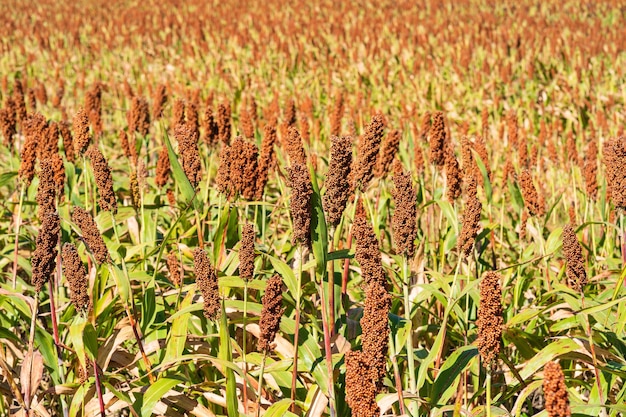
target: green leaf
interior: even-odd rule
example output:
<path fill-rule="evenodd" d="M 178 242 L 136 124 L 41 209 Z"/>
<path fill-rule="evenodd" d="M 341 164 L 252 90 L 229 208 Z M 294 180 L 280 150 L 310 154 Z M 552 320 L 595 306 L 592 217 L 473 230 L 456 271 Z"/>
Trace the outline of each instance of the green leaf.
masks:
<path fill-rule="evenodd" d="M 433 386 L 433 390 L 431 396 L 431 404 L 445 404 L 457 388 L 455 382 L 469 363 L 471 359 L 478 355 L 478 349 L 473 346 L 465 346 L 458 349 L 451 355 L 447 359 L 442 366 Z"/>
<path fill-rule="evenodd" d="M 15 171 L 11 171 L 9 172 L 5 172 L 1 174 L 0 175 L 0 187 L 5 185 L 9 183 L 18 173 Z"/>
<path fill-rule="evenodd" d="M 285 262 L 268 254 L 265 254 L 270 261 L 273 267 L 282 277 L 289 291 L 292 295 L 298 294 L 299 289 L 297 287 L 297 280 L 292 268 L 288 266 Z"/>
<path fill-rule="evenodd" d="M 169 333 L 169 337 L 167 344 L 165 356 L 163 361 L 166 362 L 175 360 L 182 356 L 186 342 L 189 318 L 191 313 L 189 312 L 185 312 L 174 319 Z M 195 291 L 189 291 L 179 307 L 179 311 L 183 310 L 187 307 L 191 305 Z"/>
<path fill-rule="evenodd" d="M 232 353 L 231 342 L 229 334 L 226 310 L 223 298 L 222 300 L 222 312 L 220 316 L 220 325 L 219 331 L 220 341 L 219 358 L 227 362 L 232 362 Z M 228 415 L 230 417 L 236 417 L 239 415 L 238 410 L 238 400 L 237 396 L 235 375 L 231 368 L 225 368 L 226 384 L 226 395 Z"/>
<path fill-rule="evenodd" d="M 161 378 L 155 383 L 149 386 L 143 397 L 143 403 L 141 406 L 141 417 L 150 417 L 152 414 L 155 406 L 162 397 L 175 386 L 181 383 L 181 380 L 170 378 Z"/>
<path fill-rule="evenodd" d="M 292 403 L 291 399 L 286 398 L 276 402 L 270 406 L 264 414 L 265 417 L 280 417 L 284 416 L 287 412 Z"/>
<path fill-rule="evenodd" d="M 131 288 L 129 280 L 127 276 L 123 272 L 117 265 L 113 264 L 108 264 L 120 295 L 120 297 L 125 306 L 130 305 L 131 298 Z"/>
<path fill-rule="evenodd" d="M 95 329 L 91 323 L 87 323 L 83 330 L 83 342 L 88 354 L 89 358 L 93 359 L 97 358 L 98 343 L 97 338 L 97 334 Z"/>
<path fill-rule="evenodd" d="M 193 206 L 197 211 L 201 211 L 201 205 L 199 200 L 195 198 L 196 194 L 195 191 L 184 172 L 178 160 L 178 158 L 172 146 L 166 129 L 162 129 L 164 142 L 168 150 L 168 155 L 174 180 L 180 189 L 184 199 L 185 205 L 190 205 L 193 201 Z"/>
<path fill-rule="evenodd" d="M 527 362 L 524 365 L 520 372 L 520 376 L 525 380 L 533 375 L 537 371 L 544 366 L 547 362 L 551 361 L 560 356 L 576 350 L 580 347 L 575 341 L 570 338 L 562 338 L 551 343 L 539 352 Z"/>
<path fill-rule="evenodd" d="M 311 224 L 310 228 L 311 234 L 311 240 L 313 253 L 316 260 L 316 273 L 323 279 L 326 275 L 327 270 L 326 266 L 328 247 L 328 235 L 319 187 L 315 173 L 312 167 L 310 167 L 310 174 L 313 192 L 311 199 Z"/>
<path fill-rule="evenodd" d="M 474 159 L 481 172 L 483 179 L 483 186 L 488 203 L 491 203 L 492 199 L 492 188 L 488 173 L 485 165 L 481 158 L 475 150 L 472 151 L 474 155 Z"/>

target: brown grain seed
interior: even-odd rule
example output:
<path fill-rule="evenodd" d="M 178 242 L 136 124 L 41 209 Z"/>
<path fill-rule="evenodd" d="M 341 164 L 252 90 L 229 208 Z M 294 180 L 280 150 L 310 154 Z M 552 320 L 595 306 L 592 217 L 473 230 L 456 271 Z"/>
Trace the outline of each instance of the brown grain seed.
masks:
<path fill-rule="evenodd" d="M 12 150 L 13 145 L 14 137 L 16 133 L 16 121 L 13 112 L 14 110 L 5 106 L 5 108 L 0 109 L 0 131 L 3 135 L 4 141 L 5 146 Z"/>
<path fill-rule="evenodd" d="M 167 257 L 167 262 L 168 276 L 171 283 L 177 287 L 179 287 L 181 283 L 181 269 L 180 264 L 178 259 L 178 255 L 176 251 L 170 251 Z"/>
<path fill-rule="evenodd" d="M 58 123 L 59 132 L 62 138 L 63 142 L 63 146 L 65 155 L 68 161 L 74 162 L 75 158 L 75 151 L 74 144 L 69 122 L 64 121 Z"/>
<path fill-rule="evenodd" d="M 166 145 L 163 145 L 160 150 L 157 162 L 156 169 L 156 176 L 155 181 L 158 187 L 161 188 L 165 186 L 170 176 L 170 164 L 168 150 Z"/>
<path fill-rule="evenodd" d="M 231 183 L 231 147 L 224 143 L 219 155 L 219 165 L 217 174 L 216 179 L 217 187 L 218 191 L 225 195 L 228 199 L 234 193 L 234 189 Z"/>
<path fill-rule="evenodd" d="M 447 186 L 446 191 L 447 201 L 452 202 L 458 198 L 461 194 L 461 185 L 462 183 L 461 172 L 459 164 L 451 144 L 446 145 L 445 158 L 445 164 L 446 184 Z"/>
<path fill-rule="evenodd" d="M 150 119 L 149 106 L 147 100 L 142 97 L 136 96 L 132 98 L 131 107 L 128 116 L 129 132 L 131 135 L 136 132 L 145 137 L 149 132 L 150 124 Z"/>
<path fill-rule="evenodd" d="M 249 139 L 254 139 L 254 127 L 252 119 L 245 107 L 240 110 L 240 121 L 241 131 L 244 136 Z"/>
<path fill-rule="evenodd" d="M 507 131 L 509 143 L 509 147 L 516 148 L 518 145 L 518 118 L 513 109 L 511 109 L 507 116 Z"/>
<path fill-rule="evenodd" d="M 113 181 L 110 168 L 107 161 L 99 149 L 95 145 L 91 145 L 85 154 L 86 157 L 90 159 L 96 183 L 100 197 L 99 202 L 101 209 L 115 213 L 117 212 L 117 203 L 115 193 L 113 187 Z"/>
<path fill-rule="evenodd" d="M 166 104 L 168 99 L 166 86 L 163 84 L 159 84 L 156 89 L 153 98 L 152 119 L 156 120 L 160 119 L 163 115 L 163 109 Z"/>
<path fill-rule="evenodd" d="M 205 110 L 204 116 L 202 120 L 203 127 L 205 132 L 203 138 L 204 142 L 208 145 L 216 145 L 219 141 L 219 128 L 217 122 L 213 116 L 213 112 L 211 108 L 207 106 Z"/>
<path fill-rule="evenodd" d="M 268 180 L 270 170 L 272 170 L 275 164 L 275 153 L 274 148 L 277 138 L 275 125 L 269 123 L 264 126 L 264 131 L 261 146 L 261 150 L 258 163 L 258 169 L 255 198 L 259 200 L 262 198 L 266 184 Z"/>
<path fill-rule="evenodd" d="M 229 144 L 231 136 L 231 109 L 230 104 L 226 101 L 219 104 L 218 107 L 217 117 L 218 135 L 220 141 L 225 144 Z"/>
<path fill-rule="evenodd" d="M 341 128 L 343 115 L 345 110 L 344 107 L 344 99 L 342 93 L 336 93 L 335 99 L 331 115 L 330 126 L 330 130 L 331 136 L 339 136 L 341 132 Z"/>
<path fill-rule="evenodd" d="M 273 275 L 267 282 L 264 296 L 262 298 L 262 310 L 259 324 L 261 332 L 258 343 L 258 350 L 267 352 L 272 349 L 272 345 L 279 328 L 282 316 L 285 310 L 282 306 L 282 279 L 280 275 Z"/>
<path fill-rule="evenodd" d="M 582 249 L 571 224 L 565 224 L 563 231 L 563 253 L 567 261 L 567 265 L 566 272 L 569 286 L 577 291 L 582 291 L 587 282 L 587 276 L 584 261 L 582 254 Z"/>
<path fill-rule="evenodd" d="M 194 130 L 185 124 L 179 124 L 175 130 L 175 136 L 178 143 L 179 153 L 181 157 L 182 167 L 185 174 L 194 188 L 198 185 L 201 179 L 201 165 L 199 152 L 197 143 L 199 138 Z"/>
<path fill-rule="evenodd" d="M 60 230 L 60 220 L 57 212 L 48 212 L 42 220 L 42 225 L 36 239 L 36 248 L 32 255 L 31 261 L 32 269 L 32 283 L 35 287 L 36 293 L 39 293 L 43 287 L 48 281 L 56 266 L 56 260 L 58 253 L 58 242 Z"/>
<path fill-rule="evenodd" d="M 443 113 L 438 111 L 434 113 L 433 118 L 432 125 L 430 129 L 430 156 L 429 160 L 431 164 L 438 166 L 443 166 L 445 163 L 445 156 L 446 145 L 448 141 Z"/>
<path fill-rule="evenodd" d="M 501 350 L 501 340 L 503 325 L 501 296 L 502 298 L 502 293 L 500 283 L 501 279 L 501 275 L 494 271 L 488 271 L 483 276 L 480 283 L 480 302 L 478 310 L 477 326 L 478 328 L 478 340 L 477 340 L 480 356 L 485 367 L 491 367 L 495 362 Z"/>
<path fill-rule="evenodd" d="M 307 160 L 302 141 L 300 134 L 295 126 L 289 126 L 288 129 L 288 134 L 286 142 L 286 149 L 292 164 L 296 163 L 306 165 Z"/>
<path fill-rule="evenodd" d="M 415 186 L 413 185 L 410 172 L 403 173 L 400 162 L 396 161 L 395 172 L 393 178 L 394 188 L 392 191 L 392 195 L 395 202 L 395 209 L 392 219 L 392 226 L 393 238 L 396 248 L 396 252 L 404 254 L 409 258 L 412 258 L 415 252 L 415 240 L 417 236 L 417 214 L 416 205 L 417 191 Z"/>
<path fill-rule="evenodd" d="M 230 185 L 237 194 L 248 200 L 253 200 L 256 194 L 257 178 L 258 149 L 256 145 L 246 140 L 243 137 L 239 136 L 234 139 L 230 148 Z"/>
<path fill-rule="evenodd" d="M 91 310 L 92 304 L 89 295 L 89 284 L 86 270 L 82 262 L 75 246 L 71 243 L 65 243 L 62 248 L 62 259 L 63 271 L 68 283 L 70 291 L 70 299 L 76 310 L 86 314 Z"/>
<path fill-rule="evenodd" d="M 380 410 L 376 401 L 377 388 L 374 381 L 371 369 L 364 353 L 360 351 L 350 351 L 345 354 L 346 370 L 346 400 L 351 410 L 353 417 L 372 417 L 380 415 Z"/>
<path fill-rule="evenodd" d="M 298 242 L 304 245 L 308 245 L 310 241 L 311 203 L 311 196 L 313 193 L 309 172 L 306 165 L 296 163 L 288 168 L 290 180 L 291 193 L 290 202 L 290 211 L 293 222 L 293 227 L 292 242 Z"/>
<path fill-rule="evenodd" d="M 545 403 L 545 409 L 547 412 L 549 417 L 571 417 L 571 411 L 567 389 L 563 372 L 559 364 L 553 361 L 546 363 L 544 370 L 543 388 Z"/>
<path fill-rule="evenodd" d="M 373 172 L 378 156 L 380 145 L 384 132 L 384 123 L 382 115 L 376 114 L 366 128 L 363 137 L 357 142 L 357 158 L 353 172 L 352 186 L 354 190 L 359 189 L 364 191 L 373 177 Z"/>
<path fill-rule="evenodd" d="M 531 216 L 542 216 L 545 212 L 544 206 L 541 202 L 538 194 L 529 171 L 530 170 L 524 169 L 521 173 L 519 182 L 526 208 L 527 208 Z"/>
<path fill-rule="evenodd" d="M 255 233 L 253 224 L 247 224 L 243 226 L 241 235 L 239 257 L 240 261 L 239 270 L 240 276 L 243 280 L 248 281 L 252 279 L 254 275 L 254 264 L 255 258 L 254 245 Z"/>
<path fill-rule="evenodd" d="M 85 109 L 80 108 L 74 116 L 73 121 L 73 131 L 74 139 L 75 153 L 82 156 L 88 147 L 91 140 L 91 137 L 89 129 L 89 119 Z"/>
<path fill-rule="evenodd" d="M 83 209 L 79 207 L 74 207 L 72 214 L 72 220 L 79 228 L 82 234 L 83 240 L 93 255 L 97 263 L 100 264 L 106 263 L 111 261 L 110 255 L 99 230 L 92 216 Z"/>
<path fill-rule="evenodd" d="M 218 316 L 220 311 L 220 300 L 218 282 L 216 272 L 209 260 L 205 251 L 199 247 L 193 250 L 194 266 L 194 270 L 196 277 L 196 284 L 202 295 L 204 300 L 204 313 L 205 317 L 211 320 L 215 320 Z"/>
<path fill-rule="evenodd" d="M 333 136 L 331 139 L 330 160 L 326 182 L 326 192 L 323 198 L 323 206 L 329 224 L 336 227 L 340 222 L 351 192 L 350 186 L 347 180 L 350 176 L 352 160 L 352 138 L 348 136 L 341 137 Z"/>
<path fill-rule="evenodd" d="M 475 240 L 480 228 L 480 220 L 482 208 L 482 205 L 477 196 L 477 182 L 474 176 L 470 176 L 468 183 L 466 193 L 465 212 L 464 210 L 461 232 L 457 243 L 457 247 L 461 255 L 466 258 L 469 257 L 473 249 Z"/>
<path fill-rule="evenodd" d="M 185 124 L 185 108 L 183 100 L 177 99 L 174 103 L 172 111 L 172 121 L 171 128 L 175 131 L 178 126 Z"/>
<path fill-rule="evenodd" d="M 391 130 L 387 135 L 385 139 L 382 143 L 374 174 L 378 178 L 384 178 L 389 172 L 398 153 L 402 132 L 398 130 Z"/>
<path fill-rule="evenodd" d="M 377 238 L 368 219 L 361 199 L 357 201 L 353 229 L 353 235 L 356 239 L 355 258 L 361 267 L 361 274 L 363 278 L 368 285 L 375 281 L 382 286 L 386 286 L 386 276 L 382 264 L 382 259 Z"/>
<path fill-rule="evenodd" d="M 590 140 L 587 148 L 587 152 L 585 156 L 584 168 L 584 174 L 587 196 L 594 201 L 596 201 L 598 192 L 597 171 L 598 168 L 597 163 L 597 155 L 598 151 L 597 146 L 597 141 L 595 138 Z"/>
<path fill-rule="evenodd" d="M 48 158 L 41 161 L 40 168 L 39 179 L 40 179 L 37 191 L 36 199 L 38 206 L 38 217 L 42 220 L 46 218 L 47 214 L 54 213 L 56 212 L 56 204 L 57 190 L 58 188 L 55 182 L 55 175 L 53 163 L 51 159 Z"/>
<path fill-rule="evenodd" d="M 13 97 L 12 97 L 15 107 L 15 112 L 17 120 L 22 126 L 22 130 L 24 128 L 23 124 L 27 118 L 27 112 L 25 100 L 24 95 L 24 89 L 21 81 L 17 79 L 14 85 Z"/>
<path fill-rule="evenodd" d="M 380 284 L 379 282 L 373 281 L 367 286 L 364 310 L 363 316 L 360 322 L 362 330 L 362 344 L 363 352 L 371 370 L 378 393 L 383 388 L 383 380 L 386 373 L 387 354 L 389 339 L 389 331 L 388 316 L 391 305 L 392 296 L 387 292 L 386 286 Z"/>

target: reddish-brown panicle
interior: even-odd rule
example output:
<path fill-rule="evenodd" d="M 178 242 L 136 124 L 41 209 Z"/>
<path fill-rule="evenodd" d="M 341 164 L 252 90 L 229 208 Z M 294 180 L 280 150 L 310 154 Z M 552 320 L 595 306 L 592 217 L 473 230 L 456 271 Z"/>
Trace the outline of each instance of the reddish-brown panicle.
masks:
<path fill-rule="evenodd" d="M 99 200 L 99 204 L 102 209 L 106 211 L 112 211 L 114 214 L 117 210 L 117 203 L 115 193 L 113 187 L 113 181 L 110 168 L 107 161 L 99 149 L 95 145 L 91 145 L 85 154 L 86 157 L 90 159 L 95 179 L 100 197 Z"/>
<path fill-rule="evenodd" d="M 258 163 L 258 171 L 256 185 L 256 193 L 255 197 L 258 201 L 263 197 L 264 189 L 268 179 L 270 170 L 272 170 L 275 164 L 275 153 L 274 148 L 277 138 L 275 125 L 267 123 L 264 127 L 264 131 L 261 146 L 261 150 Z"/>
<path fill-rule="evenodd" d="M 160 150 L 157 162 L 156 169 L 156 176 L 155 181 L 157 186 L 161 188 L 166 184 L 170 176 L 170 164 L 168 150 L 166 145 L 163 145 Z"/>
<path fill-rule="evenodd" d="M 375 170 L 375 176 L 378 178 L 383 178 L 388 174 L 397 155 L 402 135 L 401 130 L 391 130 L 387 135 L 385 139 L 382 143 Z"/>
<path fill-rule="evenodd" d="M 38 217 L 43 220 L 47 214 L 56 212 L 56 203 L 57 191 L 58 187 L 55 183 L 54 175 L 55 177 L 54 167 L 51 159 L 48 158 L 41 161 L 40 166 L 39 179 L 39 183 L 37 191 L 36 199 L 38 206 Z"/>
<path fill-rule="evenodd" d="M 264 295 L 262 298 L 262 309 L 259 324 L 261 332 L 259 339 L 258 346 L 258 351 L 269 351 L 272 347 L 276 335 L 279 329 L 281 319 L 285 310 L 282 306 L 282 279 L 280 275 L 275 275 L 267 281 Z"/>
<path fill-rule="evenodd" d="M 72 220 L 79 228 L 82 234 L 82 238 L 99 265 L 111 261 L 110 255 L 99 230 L 92 216 L 85 210 L 79 207 L 75 207 L 72 213 Z"/>
<path fill-rule="evenodd" d="M 452 202 L 458 198 L 461 194 L 461 188 L 462 180 L 460 167 L 457 159 L 451 144 L 446 145 L 445 158 L 445 163 L 446 185 L 447 183 L 446 191 L 447 201 Z"/>
<path fill-rule="evenodd" d="M 241 131 L 244 136 L 249 139 L 254 139 L 254 125 L 251 116 L 245 108 L 242 108 L 240 112 L 240 121 Z"/>
<path fill-rule="evenodd" d="M 547 362 L 544 368 L 544 373 L 543 388 L 545 403 L 545 409 L 547 412 L 549 417 L 571 417 L 571 412 L 567 388 L 565 384 L 565 378 L 561 367 L 557 362 Z"/>
<path fill-rule="evenodd" d="M 376 114 L 365 129 L 364 135 L 360 139 L 357 144 L 357 158 L 353 174 L 353 189 L 358 189 L 365 190 L 373 177 L 373 171 L 377 161 L 381 142 L 384 132 L 384 122 L 381 114 Z"/>
<path fill-rule="evenodd" d="M 144 136 L 148 134 L 150 126 L 150 119 L 149 106 L 147 100 L 142 97 L 136 96 L 132 98 L 131 107 L 128 117 L 129 133 L 132 135 L 135 131 Z"/>
<path fill-rule="evenodd" d="M 597 155 L 598 151 L 597 146 L 597 140 L 594 138 L 589 141 L 584 163 L 584 174 L 587 196 L 594 201 L 597 199 L 598 190 L 597 173 L 598 166 L 597 159 Z"/>
<path fill-rule="evenodd" d="M 63 143 L 63 147 L 65 155 L 68 161 L 74 162 L 75 158 L 75 150 L 74 143 L 71 131 L 69 122 L 63 121 L 58 123 L 59 132 L 62 138 Z"/>
<path fill-rule="evenodd" d="M 178 143 L 179 153 L 181 157 L 182 167 L 185 174 L 194 189 L 198 185 L 201 179 L 201 165 L 199 152 L 197 143 L 198 141 L 198 137 L 195 131 L 185 124 L 179 124 L 175 130 L 175 137 Z"/>
<path fill-rule="evenodd" d="M 417 221 L 416 198 L 417 194 L 416 187 L 413 185 L 410 172 L 403 172 L 400 162 L 396 161 L 394 168 L 394 172 L 393 179 L 394 187 L 392 191 L 392 195 L 395 202 L 395 209 L 392 219 L 392 226 L 393 238 L 396 248 L 396 252 L 404 254 L 409 258 L 412 258 L 415 252 L 415 240 L 417 236 Z"/>
<path fill-rule="evenodd" d="M 344 112 L 344 103 L 343 94 L 337 92 L 335 99 L 331 115 L 330 126 L 330 132 L 332 136 L 339 136 L 341 132 L 341 128 L 342 120 Z"/>
<path fill-rule="evenodd" d="M 571 224 L 566 224 L 563 229 L 563 253 L 567 262 L 566 272 L 568 285 L 576 291 L 582 291 L 587 282 L 587 277 L 584 260 L 582 253 L 582 249 L 575 232 Z"/>
<path fill-rule="evenodd" d="M 350 176 L 352 161 L 352 138 L 348 136 L 341 137 L 333 136 L 331 139 L 330 159 L 326 183 L 326 191 L 323 198 L 323 205 L 326 215 L 328 223 L 333 226 L 337 226 L 340 222 L 351 192 L 350 186 L 347 180 Z"/>
<path fill-rule="evenodd" d="M 252 279 L 254 275 L 254 268 L 255 254 L 254 247 L 255 233 L 253 224 L 247 224 L 243 226 L 241 235 L 239 257 L 240 261 L 239 270 L 240 276 L 243 280 L 248 281 Z"/>
<path fill-rule="evenodd" d="M 346 368 L 346 400 L 351 410 L 353 417 L 372 417 L 380 415 L 380 410 L 376 401 L 377 388 L 374 380 L 372 371 L 365 354 L 360 351 L 348 351 L 345 356 Z"/>
<path fill-rule="evenodd" d="M 542 216 L 545 212 L 544 207 L 540 200 L 529 170 L 525 169 L 521 173 L 519 181 L 521 190 L 525 205 L 529 212 L 533 216 Z"/>
<path fill-rule="evenodd" d="M 445 148 L 448 140 L 447 137 L 445 122 L 443 113 L 438 111 L 433 114 L 432 121 L 432 125 L 430 129 L 430 156 L 429 160 L 431 164 L 438 166 L 443 166 L 445 163 Z"/>
<path fill-rule="evenodd" d="M 152 117 L 155 121 L 159 119 L 163 116 L 163 109 L 166 104 L 168 99 L 166 86 L 163 84 L 159 84 L 155 90 L 153 97 Z"/>
<path fill-rule="evenodd" d="M 470 176 L 468 180 L 465 202 L 465 208 L 463 216 L 461 233 L 458 239 L 457 246 L 462 256 L 466 258 L 470 255 L 473 248 L 475 240 L 480 228 L 480 221 L 482 206 L 477 196 L 477 182 L 474 176 Z"/>
<path fill-rule="evenodd" d="M 205 317 L 211 320 L 215 320 L 220 312 L 220 300 L 218 282 L 216 271 L 210 262 L 205 251 L 199 247 L 193 250 L 194 266 L 194 270 L 196 277 L 196 284 L 202 295 L 204 300 L 204 313 Z"/>
<path fill-rule="evenodd" d="M 304 245 L 308 245 L 310 241 L 311 203 L 311 196 L 313 193 L 309 172 L 306 166 L 302 164 L 296 163 L 288 167 L 291 191 L 290 204 L 290 211 L 293 222 L 293 229 L 292 242 L 298 242 Z"/>
<path fill-rule="evenodd" d="M 480 283 L 480 302 L 478 310 L 477 327 L 478 325 L 478 338 L 477 342 L 480 354 L 483 364 L 486 368 L 492 367 L 501 350 L 501 340 L 503 325 L 501 297 L 502 297 L 501 284 L 501 275 L 494 271 L 489 271 L 484 274 Z"/>
<path fill-rule="evenodd" d="M 42 221 L 41 227 L 36 239 L 36 248 L 32 255 L 31 261 L 32 269 L 32 283 L 35 287 L 35 291 L 39 293 L 43 287 L 48 281 L 56 266 L 56 260 L 58 252 L 58 242 L 60 230 L 60 220 L 58 215 L 55 211 L 46 213 Z"/>
<path fill-rule="evenodd" d="M 225 101 L 218 105 L 217 117 L 218 135 L 220 141 L 225 144 L 229 144 L 231 136 L 231 110 L 230 103 Z"/>
<path fill-rule="evenodd" d="M 81 108 L 77 112 L 74 116 L 73 121 L 73 125 L 74 145 L 76 153 L 81 157 L 87 149 L 91 140 L 91 137 L 89 129 L 89 120 L 88 115 L 85 110 Z"/>
<path fill-rule="evenodd" d="M 204 135 L 203 140 L 208 145 L 216 145 L 219 141 L 219 129 L 218 124 L 214 117 L 211 107 L 207 106 L 205 110 L 204 116 L 202 120 L 202 123 L 204 131 Z"/>
<path fill-rule="evenodd" d="M 84 313 L 88 313 L 92 305 L 89 295 L 89 284 L 86 270 L 75 246 L 70 243 L 65 243 L 62 248 L 62 259 L 63 271 L 70 289 L 70 299 L 76 310 Z"/>
<path fill-rule="evenodd" d="M 180 264 L 178 259 L 178 255 L 176 251 L 172 250 L 169 253 L 167 257 L 167 262 L 168 276 L 171 283 L 177 287 L 181 285 L 181 269 Z"/>

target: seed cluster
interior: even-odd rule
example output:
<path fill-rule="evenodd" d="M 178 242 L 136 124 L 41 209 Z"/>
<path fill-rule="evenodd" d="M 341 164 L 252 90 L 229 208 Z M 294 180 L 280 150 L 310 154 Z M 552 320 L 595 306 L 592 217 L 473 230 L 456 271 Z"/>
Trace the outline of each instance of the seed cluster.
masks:
<path fill-rule="evenodd" d="M 566 224 L 563 229 L 563 253 L 567 261 L 567 265 L 566 272 L 569 286 L 577 291 L 581 291 L 587 282 L 587 277 L 584 260 L 582 254 L 582 249 L 571 224 Z"/>
<path fill-rule="evenodd" d="M 264 296 L 262 298 L 262 309 L 259 324 L 261 331 L 258 343 L 258 347 L 259 351 L 267 351 L 271 349 L 276 335 L 279 329 L 281 319 L 285 310 L 282 306 L 282 279 L 280 275 L 273 275 L 267 282 Z"/>
<path fill-rule="evenodd" d="M 35 291 L 39 293 L 47 282 L 54 271 L 56 267 L 56 260 L 58 253 L 57 248 L 60 230 L 60 219 L 56 212 L 45 213 L 39 233 L 36 239 L 36 248 L 31 258 L 32 270 L 32 282 L 35 287 Z"/>
<path fill-rule="evenodd" d="M 91 309 L 92 304 L 89 295 L 89 284 L 86 271 L 75 246 L 71 243 L 65 243 L 62 248 L 62 259 L 63 271 L 68 283 L 70 290 L 70 298 L 76 310 L 86 313 Z"/>
<path fill-rule="evenodd" d="M 571 417 L 571 412 L 568 395 L 563 372 L 559 364 L 553 361 L 546 363 L 544 370 L 543 390 L 545 401 L 545 409 L 547 412 L 549 417 Z"/>
<path fill-rule="evenodd" d="M 96 260 L 98 264 L 106 263 L 111 261 L 110 255 L 98 228 L 92 216 L 83 209 L 79 207 L 75 207 L 72 213 L 72 220 L 79 228 L 82 234 L 82 238 Z"/>
<path fill-rule="evenodd" d="M 193 250 L 194 268 L 197 287 L 200 291 L 204 300 L 204 314 L 207 319 L 214 320 L 217 318 L 220 311 L 220 300 L 217 276 L 215 271 L 208 258 L 206 253 L 203 249 L 197 248 Z"/>
<path fill-rule="evenodd" d="M 350 187 L 347 181 L 350 175 L 352 160 L 352 139 L 348 136 L 341 137 L 333 136 L 331 140 L 330 159 L 326 181 L 326 192 L 323 198 L 324 211 L 326 212 L 327 220 L 330 225 L 337 226 L 340 221 L 350 195 Z"/>
<path fill-rule="evenodd" d="M 500 283 L 501 277 L 498 272 L 488 271 L 483 276 L 480 285 L 480 304 L 478 310 L 478 317 L 477 321 L 478 331 L 478 346 L 480 355 L 485 366 L 491 366 L 497 358 L 501 350 L 501 340 L 503 324 L 502 309 L 501 299 L 502 295 Z"/>

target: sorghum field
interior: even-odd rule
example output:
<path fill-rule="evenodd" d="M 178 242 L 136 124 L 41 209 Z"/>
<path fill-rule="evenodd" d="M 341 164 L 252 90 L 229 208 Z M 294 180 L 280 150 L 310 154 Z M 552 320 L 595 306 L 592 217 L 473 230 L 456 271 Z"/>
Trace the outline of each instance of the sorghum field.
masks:
<path fill-rule="evenodd" d="M 0 416 L 355 416 L 626 416 L 626 110 L 626 1 L 363 0 L 356 2 L 311 1 L 173 0 L 0 0 Z"/>

